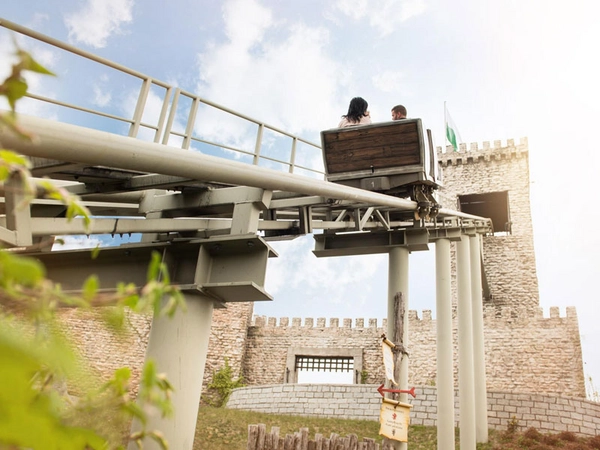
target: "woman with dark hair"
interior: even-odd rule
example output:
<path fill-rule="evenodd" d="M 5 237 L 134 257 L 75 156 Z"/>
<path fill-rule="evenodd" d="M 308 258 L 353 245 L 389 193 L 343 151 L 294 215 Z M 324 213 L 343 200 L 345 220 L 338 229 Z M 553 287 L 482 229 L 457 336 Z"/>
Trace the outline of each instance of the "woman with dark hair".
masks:
<path fill-rule="evenodd" d="M 368 109 L 368 105 L 367 101 L 360 97 L 354 97 L 350 102 L 347 114 L 342 116 L 342 119 L 338 125 L 338 128 L 348 127 L 352 126 L 372 124 Z"/>

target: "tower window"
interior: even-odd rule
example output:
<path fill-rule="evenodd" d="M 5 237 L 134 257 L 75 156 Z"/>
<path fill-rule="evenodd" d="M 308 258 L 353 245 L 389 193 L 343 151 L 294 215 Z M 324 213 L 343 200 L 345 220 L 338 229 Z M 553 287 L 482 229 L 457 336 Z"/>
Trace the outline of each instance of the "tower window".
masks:
<path fill-rule="evenodd" d="M 459 210 L 466 213 L 488 218 L 492 219 L 494 235 L 505 235 L 511 233 L 511 226 L 508 191 L 479 194 L 459 195 L 458 199 L 459 205 Z"/>

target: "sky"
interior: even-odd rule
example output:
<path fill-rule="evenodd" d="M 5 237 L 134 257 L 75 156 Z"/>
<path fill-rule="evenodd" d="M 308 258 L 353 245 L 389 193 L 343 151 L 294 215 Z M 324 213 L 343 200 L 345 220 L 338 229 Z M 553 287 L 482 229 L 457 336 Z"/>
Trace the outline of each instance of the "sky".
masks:
<path fill-rule="evenodd" d="M 585 374 L 600 388 L 600 334 L 597 289 L 593 283 L 599 278 L 600 233 L 595 232 L 600 213 L 593 201 L 600 154 L 592 141 L 600 119 L 600 67 L 596 60 L 600 39 L 598 0 L 572 0 L 569 4 L 552 0 L 369 0 L 293 1 L 271 0 L 169 0 L 28 0 L 3 4 L 0 16 L 169 83 L 267 123 L 319 143 L 319 131 L 335 127 L 353 96 L 366 98 L 373 121 L 390 121 L 390 107 L 401 102 L 407 107 L 409 117 L 419 117 L 433 132 L 436 145 L 444 146 L 444 101 L 465 143 L 529 138 L 531 199 L 540 303 L 547 317 L 549 307 L 558 306 L 563 317 L 567 306 L 577 307 L 582 342 Z M 309 236 L 272 245 L 281 256 L 269 261 L 266 288 L 275 301 L 256 304 L 254 313 L 274 317 L 384 318 L 387 313 L 387 257 L 383 255 L 318 259 L 312 253 L 313 239 Z M 87 95 L 96 106 L 112 106 L 118 111 L 130 111 L 134 102 L 109 75 L 78 66 L 49 48 L 33 45 L 31 50 L 41 62 L 69 81 L 67 95 Z M 410 261 L 409 309 L 435 311 L 433 251 L 412 253 Z M 29 85 L 51 97 L 65 95 L 64 85 L 32 77 Z M 0 30 L 0 75 L 6 75 L 10 39 L 5 30 Z M 60 119 L 52 112 L 32 107 L 25 112 Z"/>

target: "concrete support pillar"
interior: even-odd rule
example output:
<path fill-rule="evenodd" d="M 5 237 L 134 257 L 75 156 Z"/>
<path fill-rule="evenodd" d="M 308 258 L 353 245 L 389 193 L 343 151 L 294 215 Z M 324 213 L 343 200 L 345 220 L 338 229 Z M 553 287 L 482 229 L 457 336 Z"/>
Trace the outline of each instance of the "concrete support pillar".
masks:
<path fill-rule="evenodd" d="M 458 298 L 457 312 L 458 318 L 458 357 L 459 369 L 458 373 L 459 383 L 460 429 L 460 450 L 476 450 L 475 423 L 475 399 L 474 376 L 473 337 L 471 287 L 470 249 L 468 236 L 463 236 L 457 244 L 457 276 Z"/>
<path fill-rule="evenodd" d="M 474 349 L 474 379 L 475 401 L 476 427 L 476 442 L 481 443 L 488 443 L 487 401 L 486 374 L 483 317 L 482 279 L 481 266 L 481 254 L 480 235 L 469 236 L 470 248 L 471 280 L 473 337 Z"/>
<path fill-rule="evenodd" d="M 201 295 L 186 295 L 187 311 L 178 311 L 173 318 L 163 317 L 155 317 L 152 326 L 145 360 L 154 359 L 158 373 L 166 373 L 174 388 L 172 399 L 174 418 L 163 418 L 154 415 L 148 420 L 147 430 L 161 430 L 172 449 L 191 450 L 193 445 L 207 352 L 213 311 L 213 301 Z M 150 450 L 157 450 L 161 447 L 150 439 L 145 439 L 144 448 Z M 141 429 L 140 424 L 134 420 L 132 427 L 133 432 Z M 130 444 L 128 450 L 136 450 L 137 446 Z"/>
<path fill-rule="evenodd" d="M 394 336 L 395 331 L 394 328 L 395 321 L 394 312 L 394 298 L 397 293 L 401 292 L 403 296 L 405 308 L 403 332 L 402 337 L 403 344 L 407 347 L 408 341 L 408 301 L 409 297 L 408 292 L 409 280 L 409 250 L 405 247 L 393 247 L 389 253 L 388 298 L 387 336 Z M 401 360 L 399 376 L 397 380 L 400 389 L 404 390 L 408 389 L 408 357 L 405 355 Z M 389 442 L 395 450 L 407 450 L 407 443 L 403 443 L 389 440 Z M 408 400 L 408 394 L 400 394 L 399 400 L 406 403 Z"/>
<path fill-rule="evenodd" d="M 437 334 L 437 377 L 436 381 L 437 391 L 437 450 L 455 450 L 454 418 L 454 391 L 453 368 L 453 344 L 451 270 L 450 241 L 446 239 L 438 239 L 436 243 L 436 312 Z"/>

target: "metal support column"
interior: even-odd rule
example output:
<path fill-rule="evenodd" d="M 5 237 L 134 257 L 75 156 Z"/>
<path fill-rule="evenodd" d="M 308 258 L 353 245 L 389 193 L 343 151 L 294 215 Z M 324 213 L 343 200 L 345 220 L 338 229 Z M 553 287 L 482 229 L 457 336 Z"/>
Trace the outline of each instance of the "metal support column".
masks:
<path fill-rule="evenodd" d="M 476 450 L 475 424 L 475 399 L 474 376 L 473 345 L 472 310 L 471 293 L 471 280 L 469 240 L 468 236 L 463 236 L 457 244 L 457 273 L 458 295 L 458 364 L 460 419 L 460 450 Z"/>
<path fill-rule="evenodd" d="M 26 181 L 20 173 L 13 173 L 6 182 L 4 187 L 5 203 L 6 228 L 14 232 L 15 236 L 15 240 L 14 244 L 18 246 L 28 246 L 33 244 L 31 230 L 31 218 L 30 207 L 27 200 L 27 194 L 25 191 Z"/>
<path fill-rule="evenodd" d="M 393 247 L 389 253 L 388 300 L 387 335 L 393 337 L 395 320 L 394 313 L 394 298 L 397 293 L 403 293 L 405 311 L 408 312 L 409 250 L 405 247 Z M 404 355 L 401 361 L 400 368 L 400 373 L 398 378 L 399 388 L 404 390 L 408 389 L 408 356 Z M 402 341 L 405 346 L 408 344 L 408 314 L 405 312 Z M 394 449 L 403 450 L 407 450 L 407 444 L 395 441 L 390 441 Z M 408 394 L 402 393 L 399 398 L 400 402 L 408 402 Z"/>
<path fill-rule="evenodd" d="M 488 443 L 487 401 L 486 373 L 483 319 L 482 277 L 481 268 L 481 254 L 480 235 L 469 236 L 470 246 L 471 281 L 473 338 L 474 364 L 475 415 L 476 413 L 476 442 L 481 443 Z"/>
<path fill-rule="evenodd" d="M 145 360 L 154 359 L 158 373 L 166 373 L 174 388 L 172 399 L 174 417 L 162 418 L 156 415 L 149 418 L 147 425 L 147 430 L 161 430 L 172 449 L 191 450 L 193 445 L 210 333 L 213 309 L 213 299 L 200 295 L 186 295 L 187 312 L 179 310 L 173 318 L 165 317 L 155 317 L 153 321 Z M 159 445 L 150 439 L 144 439 L 144 448 L 149 450 L 160 449 Z M 140 423 L 134 420 L 132 432 L 140 430 Z M 128 449 L 133 450 L 137 449 L 137 445 L 130 443 Z"/>
<path fill-rule="evenodd" d="M 163 213 L 161 209 L 156 209 L 154 206 L 155 200 L 157 196 L 166 194 L 166 191 L 153 189 L 151 190 L 146 190 L 143 194 L 139 203 L 139 211 L 145 214 L 145 219 L 159 219 L 163 217 Z M 141 242 L 152 242 L 158 240 L 158 233 L 146 233 L 142 235 Z"/>
<path fill-rule="evenodd" d="M 437 450 L 455 450 L 454 418 L 454 391 L 453 368 L 453 341 L 452 310 L 451 273 L 450 240 L 446 239 L 438 239 L 436 243 L 436 311 L 437 333 L 437 377 L 436 381 L 437 391 Z"/>

